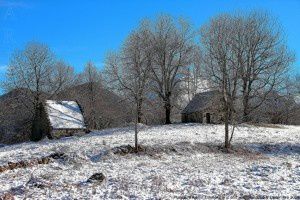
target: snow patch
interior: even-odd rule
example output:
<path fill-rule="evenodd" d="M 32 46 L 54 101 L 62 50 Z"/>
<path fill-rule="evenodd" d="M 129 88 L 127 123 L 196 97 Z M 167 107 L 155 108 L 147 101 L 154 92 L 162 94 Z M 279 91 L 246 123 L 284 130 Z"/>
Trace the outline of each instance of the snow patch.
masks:
<path fill-rule="evenodd" d="M 241 198 L 259 198 L 274 197 L 299 198 L 300 168 L 300 155 L 299 151 L 300 131 L 300 126 L 283 126 L 279 128 L 256 127 L 250 125 L 237 127 L 233 141 L 233 148 L 242 147 L 263 155 L 263 158 L 244 156 L 244 152 L 239 156 L 239 152 L 226 154 L 213 147 L 217 147 L 223 144 L 224 138 L 224 125 L 175 124 L 171 125 L 145 127 L 139 133 L 139 142 L 142 147 L 146 147 L 146 154 L 116 154 L 109 152 L 112 148 L 124 145 L 134 145 L 134 130 L 130 128 L 108 129 L 80 137 L 72 137 L 65 139 L 46 141 L 35 143 L 31 142 L 15 145 L 8 145 L 0 149 L 0 164 L 41 157 L 57 152 L 61 152 L 65 154 L 65 159 L 57 159 L 48 164 L 34 166 L 30 168 L 10 170 L 0 173 L 0 194 L 10 192 L 18 199 L 28 198 L 33 199 L 88 199 L 92 198 L 97 199 L 168 199 Z M 105 181 L 101 184 L 81 184 L 94 174 L 104 173 Z"/>

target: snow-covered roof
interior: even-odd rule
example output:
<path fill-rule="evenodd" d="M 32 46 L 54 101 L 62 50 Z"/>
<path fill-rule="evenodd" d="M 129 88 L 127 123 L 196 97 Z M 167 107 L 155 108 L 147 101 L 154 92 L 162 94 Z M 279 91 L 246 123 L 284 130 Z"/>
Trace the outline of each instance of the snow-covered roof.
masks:
<path fill-rule="evenodd" d="M 183 100 L 186 101 L 190 101 L 190 99 L 194 96 L 191 96 L 193 92 L 195 93 L 200 93 L 210 91 L 213 89 L 209 81 L 204 79 L 200 79 L 196 80 L 193 80 L 196 82 L 192 84 L 191 82 L 185 81 L 180 82 L 181 86 L 181 87 L 186 88 L 190 91 L 194 91 L 192 92 L 186 93 L 183 95 Z"/>
<path fill-rule="evenodd" d="M 188 104 L 182 112 L 182 114 L 189 114 L 195 112 L 201 111 L 210 106 L 212 106 L 212 105 L 215 100 L 215 99 L 219 94 L 219 92 L 215 90 L 211 91 L 208 91 L 196 94 L 193 98 Z"/>
<path fill-rule="evenodd" d="M 295 95 L 294 99 L 297 104 L 300 104 L 300 94 L 296 95 Z"/>
<path fill-rule="evenodd" d="M 46 110 L 48 117 L 50 121 L 50 124 L 53 129 L 85 129 L 84 117 L 78 104 L 74 101 L 61 101 L 47 100 L 46 103 Z"/>

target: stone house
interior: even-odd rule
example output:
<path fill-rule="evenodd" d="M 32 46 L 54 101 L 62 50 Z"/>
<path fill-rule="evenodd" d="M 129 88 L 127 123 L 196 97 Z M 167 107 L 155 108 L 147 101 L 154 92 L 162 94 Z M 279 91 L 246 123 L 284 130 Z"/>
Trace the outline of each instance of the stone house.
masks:
<path fill-rule="evenodd" d="M 83 112 L 79 104 L 75 101 L 63 101 L 47 100 L 44 105 L 44 116 L 46 120 L 46 135 L 50 138 L 59 138 L 65 136 L 71 136 L 76 133 L 80 133 L 83 134 L 87 132 L 87 127 L 84 118 Z"/>
<path fill-rule="evenodd" d="M 183 123 L 190 123 L 188 122 L 197 123 L 219 123 L 222 121 L 221 106 L 221 97 L 219 92 L 215 90 L 213 91 L 208 91 L 196 94 L 193 98 L 184 109 L 181 113 Z"/>

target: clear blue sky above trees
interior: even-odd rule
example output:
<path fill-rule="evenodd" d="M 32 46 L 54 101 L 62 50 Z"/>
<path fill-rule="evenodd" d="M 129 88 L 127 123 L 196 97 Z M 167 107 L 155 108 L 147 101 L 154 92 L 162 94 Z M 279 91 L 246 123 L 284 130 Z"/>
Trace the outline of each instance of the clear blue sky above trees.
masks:
<path fill-rule="evenodd" d="M 295 51 L 297 59 L 295 66 L 296 71 L 300 72 L 300 27 L 299 23 L 300 19 L 300 0 L 263 0 L 265 1 L 253 0 L 249 1 L 243 0 L 208 0 L 204 1 L 196 0 L 118 0 L 97 1 L 95 0 L 84 1 L 58 0 L 35 0 L 30 1 L 20 0 L 0 0 L 0 80 L 3 80 L 6 68 L 11 54 L 15 49 L 22 48 L 29 41 L 36 41 L 48 44 L 58 57 L 64 60 L 75 68 L 77 72 L 81 71 L 87 61 L 92 60 L 100 69 L 103 65 L 104 59 L 107 51 L 119 48 L 129 32 L 137 26 L 140 20 L 146 17 L 153 18 L 158 14 L 165 13 L 177 17 L 183 16 L 189 20 L 197 28 L 214 16 L 218 14 L 226 12 L 243 11 L 258 9 L 268 11 L 277 18 L 284 28 L 289 47 Z"/>

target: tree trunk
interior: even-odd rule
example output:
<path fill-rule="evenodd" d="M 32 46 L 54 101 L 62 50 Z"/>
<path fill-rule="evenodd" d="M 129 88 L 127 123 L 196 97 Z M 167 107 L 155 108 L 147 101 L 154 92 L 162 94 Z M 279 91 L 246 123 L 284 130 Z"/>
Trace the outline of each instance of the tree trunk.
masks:
<path fill-rule="evenodd" d="M 169 102 L 166 102 L 165 105 L 165 124 L 171 124 L 171 118 L 170 120 L 171 114 L 171 106 Z"/>
<path fill-rule="evenodd" d="M 230 148 L 229 133 L 229 111 L 228 106 L 226 106 L 225 115 L 225 148 L 228 150 Z"/>
<path fill-rule="evenodd" d="M 136 105 L 136 109 L 135 124 L 135 151 L 137 154 L 138 150 L 138 126 L 139 116 L 140 118 L 139 114 L 139 110 L 140 106 L 138 101 Z"/>
<path fill-rule="evenodd" d="M 242 93 L 242 103 L 243 109 L 242 107 L 243 111 L 242 120 L 243 122 L 247 122 L 248 120 L 248 102 L 247 87 L 248 83 L 247 85 L 247 80 L 245 77 L 241 80 L 243 80 Z"/>
<path fill-rule="evenodd" d="M 90 120 L 89 126 L 90 125 L 89 129 L 96 129 L 98 128 L 96 123 L 96 119 L 95 104 L 95 100 L 94 83 L 95 82 L 91 81 L 89 83 L 89 101 L 91 102 L 89 102 L 91 110 L 90 115 L 91 115 Z"/>
<path fill-rule="evenodd" d="M 138 132 L 137 121 L 136 119 L 135 128 L 135 151 L 137 154 L 138 150 Z"/>
<path fill-rule="evenodd" d="M 42 139 L 43 133 L 42 115 L 42 104 L 37 104 L 39 105 L 35 106 L 34 117 L 32 122 L 31 133 L 31 140 L 34 141 L 38 141 Z"/>
<path fill-rule="evenodd" d="M 229 129 L 230 111 L 230 105 L 229 101 L 232 100 L 232 99 L 229 100 L 229 97 L 227 92 L 228 88 L 228 81 L 226 69 L 226 65 L 225 64 L 222 68 L 223 77 L 223 82 L 222 86 L 223 92 L 224 110 L 225 135 L 225 147 L 227 151 L 230 147 L 229 138 Z"/>
<path fill-rule="evenodd" d="M 142 99 L 140 99 L 138 104 L 137 107 L 137 123 L 141 123 L 142 121 Z"/>
<path fill-rule="evenodd" d="M 243 96 L 243 122 L 248 122 L 250 121 L 249 110 L 249 98 L 247 94 Z"/>

